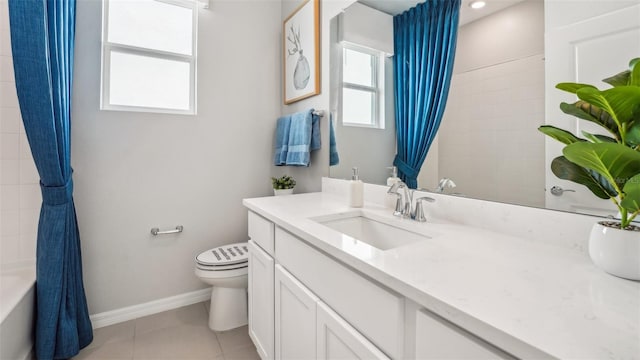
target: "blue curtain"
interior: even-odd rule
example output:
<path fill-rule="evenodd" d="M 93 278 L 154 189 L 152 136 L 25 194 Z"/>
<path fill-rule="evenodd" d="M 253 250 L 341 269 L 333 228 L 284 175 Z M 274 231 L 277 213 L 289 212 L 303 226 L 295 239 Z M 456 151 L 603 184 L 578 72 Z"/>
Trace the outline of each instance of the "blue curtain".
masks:
<path fill-rule="evenodd" d="M 36 296 L 37 302 L 36 325 L 36 354 L 39 359 L 66 359 L 75 355 L 93 340 L 92 327 L 89 319 L 83 283 L 79 235 L 73 198 L 72 170 L 70 164 L 70 120 L 75 21 L 75 0 L 9 0 L 10 27 L 16 87 L 23 121 L 34 160 L 39 173 L 43 201 L 38 228 L 37 245 Z"/>
<path fill-rule="evenodd" d="M 438 129 L 445 109 L 453 67 L 456 47 L 460 0 L 429 0 L 411 9 L 394 17 L 395 57 L 394 61 L 397 149 L 394 165 L 398 168 L 399 176 L 410 188 L 417 188 L 417 177 Z"/>

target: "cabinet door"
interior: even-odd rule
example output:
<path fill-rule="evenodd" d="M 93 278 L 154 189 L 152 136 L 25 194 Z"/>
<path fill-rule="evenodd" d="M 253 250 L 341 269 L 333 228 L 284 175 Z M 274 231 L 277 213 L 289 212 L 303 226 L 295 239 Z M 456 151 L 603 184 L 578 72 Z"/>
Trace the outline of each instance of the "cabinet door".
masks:
<path fill-rule="evenodd" d="M 462 360 L 467 359 L 472 360 L 495 359 L 514 359 L 513 357 L 483 340 L 430 312 L 426 310 L 422 310 L 417 312 L 416 323 L 416 359 L 451 359 Z"/>
<path fill-rule="evenodd" d="M 255 345 L 259 354 L 262 359 L 274 359 L 274 260 L 265 252 L 251 240 L 249 240 L 248 274 L 249 330 L 249 334 Z"/>
<path fill-rule="evenodd" d="M 322 302 L 317 302 L 317 359 L 389 359 L 387 356 L 378 349 L 362 335 L 337 314 Z"/>
<path fill-rule="evenodd" d="M 275 265 L 275 359 L 315 359 L 316 353 L 316 305 L 318 298 L 306 288 L 280 265 Z"/>

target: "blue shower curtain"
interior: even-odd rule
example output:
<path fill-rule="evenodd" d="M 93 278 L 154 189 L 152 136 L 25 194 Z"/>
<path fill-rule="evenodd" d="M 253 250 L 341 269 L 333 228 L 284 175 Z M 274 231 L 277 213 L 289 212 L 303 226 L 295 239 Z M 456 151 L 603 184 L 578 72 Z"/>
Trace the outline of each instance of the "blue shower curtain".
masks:
<path fill-rule="evenodd" d="M 43 201 L 40 214 L 37 239 L 36 288 L 37 309 L 36 316 L 36 355 L 38 359 L 64 359 L 72 357 L 91 342 L 93 337 L 83 285 L 79 235 L 73 198 L 72 170 L 70 164 L 70 122 L 75 20 L 75 0 L 9 0 L 10 28 L 16 86 L 22 117 L 34 160 L 39 173 Z"/>
<path fill-rule="evenodd" d="M 399 176 L 410 188 L 417 188 L 417 177 L 439 127 L 445 108 L 455 57 L 460 0 L 428 0 L 411 9 L 394 17 L 395 56 L 394 60 L 397 149 L 394 165 L 398 168 Z"/>

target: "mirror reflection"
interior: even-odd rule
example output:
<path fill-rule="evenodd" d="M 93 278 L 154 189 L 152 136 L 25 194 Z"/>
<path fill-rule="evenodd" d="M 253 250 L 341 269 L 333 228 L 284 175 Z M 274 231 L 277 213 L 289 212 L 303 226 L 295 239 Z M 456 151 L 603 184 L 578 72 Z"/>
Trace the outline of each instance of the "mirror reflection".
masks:
<path fill-rule="evenodd" d="M 640 20 L 625 25 L 626 29 L 612 36 L 611 29 L 616 21 L 616 12 L 637 4 L 637 1 L 571 1 L 512 0 L 508 1 L 488 1 L 485 9 L 473 10 L 468 1 L 462 1 L 454 66 L 446 109 L 438 132 L 418 176 L 418 188 L 474 198 L 599 215 L 616 214 L 610 202 L 597 199 L 579 185 L 556 178 L 550 171 L 549 161 L 560 154 L 560 147 L 547 140 L 537 129 L 542 124 L 556 124 L 580 133 L 576 120 L 562 114 L 557 108 L 559 103 L 573 99 L 553 88 L 557 82 L 570 81 L 599 83 L 603 79 L 626 68 L 628 60 L 640 54 Z M 376 20 L 364 23 L 384 24 L 383 17 L 389 19 L 416 5 L 417 1 L 360 0 L 349 7 L 339 16 L 331 21 L 331 107 L 341 163 L 330 167 L 330 177 L 348 179 L 353 166 L 359 167 L 362 181 L 386 185 L 396 151 L 393 63 L 393 50 L 383 50 L 389 36 L 355 27 L 348 22 L 353 18 L 361 21 L 372 13 Z M 350 92 L 348 77 L 351 50 L 369 51 L 383 66 L 370 61 L 361 62 L 357 67 L 360 71 L 376 75 L 378 88 L 366 94 L 361 89 L 359 101 Z M 362 119 L 367 124 L 353 124 L 349 117 Z M 344 35 L 360 29 L 365 35 Z M 377 113 L 380 126 L 375 126 L 374 118 Z"/>

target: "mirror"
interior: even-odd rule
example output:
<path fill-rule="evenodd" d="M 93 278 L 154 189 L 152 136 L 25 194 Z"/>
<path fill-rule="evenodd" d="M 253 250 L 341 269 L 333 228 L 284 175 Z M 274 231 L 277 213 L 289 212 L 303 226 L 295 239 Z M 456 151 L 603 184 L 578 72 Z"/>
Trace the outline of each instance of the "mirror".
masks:
<path fill-rule="evenodd" d="M 625 69 L 629 60 L 640 55 L 640 19 L 614 38 L 609 30 L 594 31 L 595 26 L 611 26 L 601 19 L 609 17 L 612 23 L 616 23 L 616 12 L 638 5 L 638 1 L 629 1 L 501 0 L 487 1 L 486 9 L 472 10 L 468 0 L 462 0 L 455 64 L 446 110 L 437 136 L 422 167 L 418 180 L 419 188 L 434 191 L 442 178 L 450 178 L 456 187 L 444 187 L 443 192 L 472 198 L 606 216 L 616 213 L 610 201 L 597 199 L 587 190 L 577 184 L 557 179 L 550 171 L 549 162 L 560 154 L 558 145 L 549 144 L 537 128 L 552 119 L 562 121 L 563 127 L 581 131 L 575 120 L 561 113 L 557 105 L 563 101 L 571 102 L 573 98 L 553 88 L 556 83 L 564 81 L 582 81 L 604 87 L 600 80 Z M 398 14 L 414 6 L 419 1 L 407 0 L 359 0 L 331 22 L 331 105 L 340 163 L 329 168 L 330 177 L 348 179 L 353 166 L 359 167 L 362 181 L 385 185 L 395 153 L 395 134 L 391 127 L 379 128 L 361 128 L 345 124 L 343 113 L 345 99 L 341 91 L 344 87 L 343 49 L 351 45 L 341 33 L 347 19 L 339 17 L 350 13 L 353 7 L 365 6 L 388 15 Z M 393 92 L 392 57 L 387 57 L 383 100 L 385 125 L 394 123 Z M 591 28 L 588 41 L 583 30 L 586 26 Z M 601 54 L 605 42 L 607 55 Z M 579 65 L 572 69 L 572 61 Z"/>

